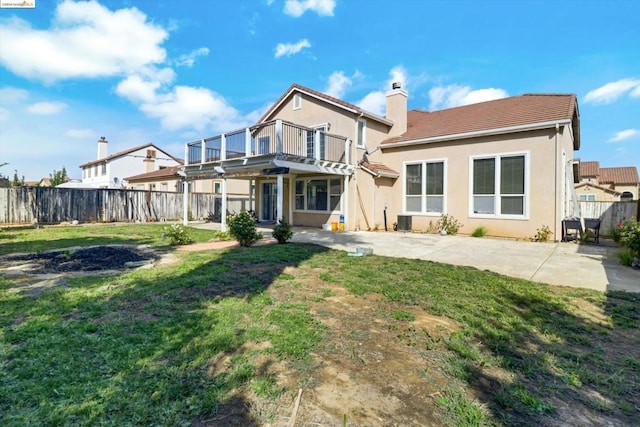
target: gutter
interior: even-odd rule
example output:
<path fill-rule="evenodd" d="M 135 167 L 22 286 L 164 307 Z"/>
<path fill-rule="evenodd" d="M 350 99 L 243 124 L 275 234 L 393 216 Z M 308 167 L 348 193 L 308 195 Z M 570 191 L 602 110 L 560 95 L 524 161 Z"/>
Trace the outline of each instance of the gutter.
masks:
<path fill-rule="evenodd" d="M 448 141 L 459 139 L 465 139 L 484 136 L 503 134 L 525 131 L 553 128 L 557 125 L 571 125 L 571 119 L 564 119 L 562 120 L 557 120 L 524 125 L 520 125 L 468 132 L 418 139 L 389 143 L 382 143 L 380 148 L 382 149 L 409 146 L 414 145 L 428 143 L 432 143 Z"/>

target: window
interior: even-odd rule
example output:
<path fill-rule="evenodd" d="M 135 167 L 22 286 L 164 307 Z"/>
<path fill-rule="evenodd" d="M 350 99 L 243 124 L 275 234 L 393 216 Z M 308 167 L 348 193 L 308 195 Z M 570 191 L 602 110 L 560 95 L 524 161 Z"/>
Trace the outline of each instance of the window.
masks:
<path fill-rule="evenodd" d="M 156 150 L 152 149 L 147 149 L 146 152 L 146 157 L 150 159 L 152 158 L 156 158 Z"/>
<path fill-rule="evenodd" d="M 106 175 L 107 171 L 107 167 L 106 163 L 102 163 L 104 164 L 101 164 L 101 175 Z"/>
<path fill-rule="evenodd" d="M 595 201 L 596 199 L 595 194 L 581 194 L 579 197 L 580 201 Z"/>
<path fill-rule="evenodd" d="M 424 162 L 408 164 L 405 165 L 405 202 L 404 209 L 406 212 L 427 213 L 434 213 L 441 214 L 445 212 L 444 194 L 445 186 L 444 176 L 445 176 L 445 161 L 424 161 Z"/>
<path fill-rule="evenodd" d="M 628 191 L 624 191 L 621 196 L 620 199 L 622 201 L 633 201 L 634 199 L 634 194 Z M 595 198 L 594 199 L 595 201 Z"/>
<path fill-rule="evenodd" d="M 301 94 L 297 93 L 295 93 L 293 99 L 293 109 L 296 110 L 301 108 Z"/>
<path fill-rule="evenodd" d="M 357 128 L 357 146 L 361 148 L 365 148 L 366 144 L 366 120 L 360 119 L 358 119 Z"/>
<path fill-rule="evenodd" d="M 168 191 L 168 183 L 164 182 L 166 183 L 161 183 L 161 191 L 165 192 Z"/>
<path fill-rule="evenodd" d="M 307 139 L 306 143 L 307 153 L 307 157 L 311 158 L 315 158 L 315 138 L 316 130 L 322 131 L 319 134 L 319 145 L 320 159 L 325 159 L 326 136 L 325 132 L 327 131 L 327 124 L 313 127 L 313 131 L 307 131 Z"/>
<path fill-rule="evenodd" d="M 221 186 L 222 188 L 221 182 L 214 182 L 213 185 L 213 191 L 215 194 L 219 194 L 223 192 L 222 191 Z"/>
<path fill-rule="evenodd" d="M 320 211 L 339 211 L 341 207 L 342 184 L 342 180 L 338 178 L 334 179 L 330 179 L 318 178 L 319 179 L 297 180 L 295 183 L 295 210 Z"/>
<path fill-rule="evenodd" d="M 527 155 L 522 153 L 517 155 L 499 155 L 488 157 L 471 159 L 471 186 L 472 190 L 471 215 L 506 216 L 526 216 L 527 208 Z"/>

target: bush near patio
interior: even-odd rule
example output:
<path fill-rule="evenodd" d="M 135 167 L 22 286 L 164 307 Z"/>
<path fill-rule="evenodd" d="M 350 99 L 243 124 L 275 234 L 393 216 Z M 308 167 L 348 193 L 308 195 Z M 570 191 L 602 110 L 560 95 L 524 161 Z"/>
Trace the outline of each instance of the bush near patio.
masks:
<path fill-rule="evenodd" d="M 258 233 L 255 219 L 249 212 L 245 211 L 227 217 L 227 222 L 231 236 L 237 240 L 241 246 L 246 247 L 250 246 L 254 243 L 262 238 L 262 235 Z"/>
<path fill-rule="evenodd" d="M 619 229 L 619 243 L 624 247 L 630 250 L 636 257 L 640 257 L 640 223 L 635 219 L 630 219 L 632 220 L 625 221 Z"/>
<path fill-rule="evenodd" d="M 469 268 L 411 259 L 372 256 L 355 258 L 319 246 L 294 243 L 191 252 L 173 251 L 176 262 L 114 275 L 75 277 L 34 296 L 22 280 L 0 274 L 0 416 L 3 426 L 48 425 L 273 425 L 287 422 L 299 387 L 305 390 L 300 409 L 314 407 L 332 425 L 350 424 L 447 425 L 554 425 L 585 419 L 595 425 L 636 425 L 639 404 L 640 362 L 636 349 L 640 347 L 640 295 L 622 292 L 601 293 L 589 290 L 549 286 Z M 113 225 L 6 230 L 0 242 L 0 255 L 104 244 L 142 244 L 171 252 L 160 225 Z M 365 403 L 358 394 L 350 401 L 342 394 L 335 414 L 325 403 L 339 371 L 344 390 L 379 391 L 369 416 L 357 406 Z M 188 229 L 195 242 L 206 242 L 214 236 L 210 230 Z M 400 401 L 407 413 L 389 412 L 379 421 L 387 402 Z M 313 425 L 303 409 L 298 414 L 299 425 Z"/>

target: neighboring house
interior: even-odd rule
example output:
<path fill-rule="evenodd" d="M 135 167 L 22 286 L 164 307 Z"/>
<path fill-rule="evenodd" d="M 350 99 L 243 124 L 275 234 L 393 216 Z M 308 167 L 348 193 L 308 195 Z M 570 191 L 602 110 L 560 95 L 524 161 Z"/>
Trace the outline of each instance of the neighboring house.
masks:
<path fill-rule="evenodd" d="M 126 177 L 152 172 L 164 168 L 173 167 L 182 165 L 181 160 L 164 151 L 151 143 L 132 148 L 108 156 L 108 142 L 103 136 L 98 142 L 98 152 L 97 159 L 79 166 L 82 170 L 82 187 L 87 188 L 125 188 L 122 180 Z"/>
<path fill-rule="evenodd" d="M 574 186 L 580 201 L 625 201 L 638 200 L 640 193 L 640 181 L 636 167 L 615 167 L 601 168 L 598 161 L 588 161 L 584 162 L 580 162 L 580 182 Z"/>
<path fill-rule="evenodd" d="M 396 221 L 413 230 L 425 230 L 445 213 L 465 224 L 459 232 L 470 233 L 478 226 L 485 226 L 491 236 L 532 237 L 542 226 L 548 226 L 560 239 L 562 218 L 576 213 L 577 200 L 573 191 L 574 175 L 574 151 L 580 147 L 580 124 L 576 96 L 569 94 L 530 94 L 432 112 L 407 110 L 407 93 L 397 83 L 386 95 L 386 116 L 382 117 L 354 105 L 294 83 L 253 127 L 186 143 L 186 180 L 222 178 L 223 204 L 227 184 L 233 180 L 249 180 L 256 187 L 256 209 L 259 219 L 269 221 L 285 218 L 294 225 L 315 226 L 344 219 L 346 229 L 383 229 L 386 219 L 388 230 Z"/>

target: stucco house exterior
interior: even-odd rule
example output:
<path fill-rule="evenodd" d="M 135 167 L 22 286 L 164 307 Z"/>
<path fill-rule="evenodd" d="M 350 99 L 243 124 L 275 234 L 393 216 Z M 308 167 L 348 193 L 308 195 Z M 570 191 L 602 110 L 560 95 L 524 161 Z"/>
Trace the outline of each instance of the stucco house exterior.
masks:
<path fill-rule="evenodd" d="M 175 157 L 151 143 L 142 145 L 110 155 L 108 155 L 108 141 L 103 137 L 98 140 L 97 159 L 81 165 L 82 173 L 82 183 L 77 187 L 90 188 L 125 188 L 123 180 L 128 177 L 150 172 L 166 168 L 180 166 L 183 161 Z"/>
<path fill-rule="evenodd" d="M 640 181 L 636 167 L 611 167 L 601 168 L 598 161 L 580 161 L 580 182 L 575 185 L 575 189 L 580 201 L 630 201 L 639 199 L 640 191 Z"/>
<path fill-rule="evenodd" d="M 357 106 L 294 83 L 272 106 L 254 126 L 186 143 L 184 173 L 187 180 L 218 178 L 222 180 L 223 204 L 227 185 L 232 180 L 248 180 L 256 189 L 256 210 L 260 219 L 269 221 L 284 218 L 294 225 L 319 227 L 325 223 L 343 221 L 347 230 L 383 229 L 386 218 L 387 229 L 400 222 L 416 231 L 425 230 L 443 214 L 451 215 L 463 224 L 460 233 L 471 233 L 475 227 L 485 226 L 491 236 L 532 237 L 541 226 L 549 226 L 558 240 L 562 234 L 562 218 L 575 214 L 577 203 L 574 191 L 574 151 L 580 148 L 580 123 L 576 96 L 571 94 L 529 94 L 431 112 L 407 109 L 408 93 L 397 84 L 386 94 L 386 115 L 381 117 Z"/>

